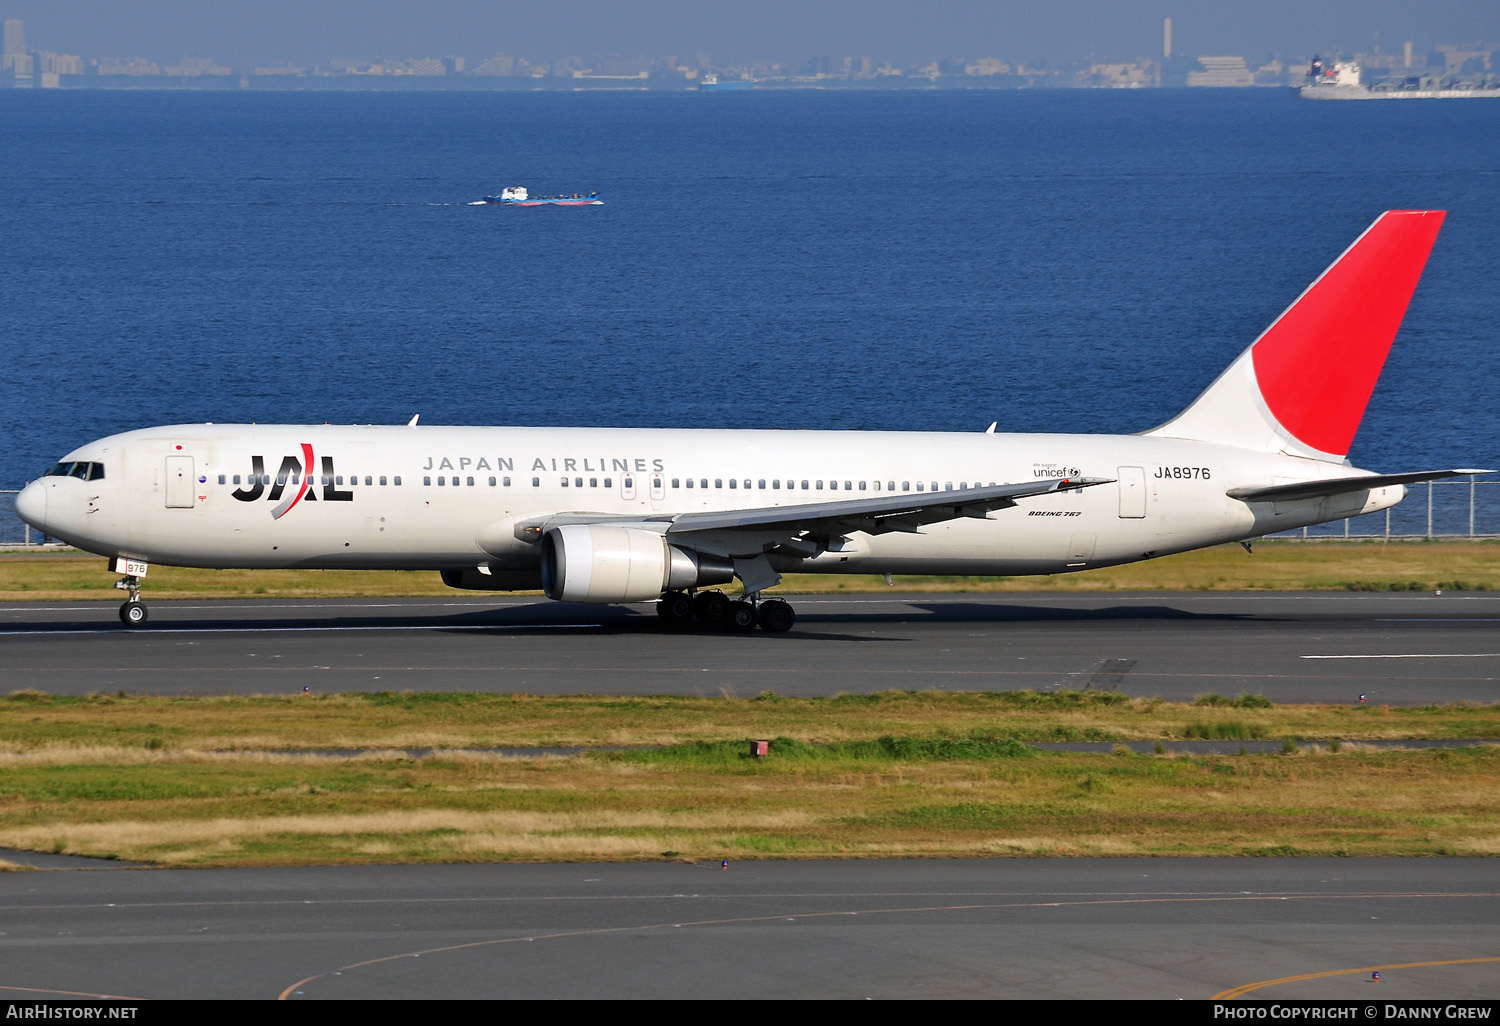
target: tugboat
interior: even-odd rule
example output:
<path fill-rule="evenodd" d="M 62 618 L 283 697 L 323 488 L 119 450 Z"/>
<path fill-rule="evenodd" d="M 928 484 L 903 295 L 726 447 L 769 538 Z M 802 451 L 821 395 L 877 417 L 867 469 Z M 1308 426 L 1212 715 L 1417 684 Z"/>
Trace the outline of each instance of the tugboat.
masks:
<path fill-rule="evenodd" d="M 546 205 L 565 206 L 581 206 L 604 205 L 597 192 L 541 197 L 530 197 L 525 186 L 505 187 L 499 194 L 484 197 L 483 203 L 529 207 Z"/>

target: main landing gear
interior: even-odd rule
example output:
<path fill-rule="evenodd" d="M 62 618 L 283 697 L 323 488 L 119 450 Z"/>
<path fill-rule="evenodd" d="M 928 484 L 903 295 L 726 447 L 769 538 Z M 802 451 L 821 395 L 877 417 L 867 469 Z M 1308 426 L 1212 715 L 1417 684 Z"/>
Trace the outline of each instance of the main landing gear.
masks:
<path fill-rule="evenodd" d="M 795 622 L 795 613 L 788 603 L 779 599 L 761 601 L 758 594 L 735 600 L 716 590 L 699 592 L 691 596 L 684 592 L 667 592 L 657 602 L 657 613 L 664 623 L 674 628 L 686 628 L 695 622 L 722 627 L 731 632 L 749 631 L 757 626 L 771 634 L 789 631 Z"/>
<path fill-rule="evenodd" d="M 146 624 L 148 617 L 147 609 L 140 599 L 140 580 L 138 576 L 128 575 L 115 582 L 115 588 L 129 592 L 129 598 L 119 608 L 119 617 L 122 623 L 128 627 L 138 627 Z"/>

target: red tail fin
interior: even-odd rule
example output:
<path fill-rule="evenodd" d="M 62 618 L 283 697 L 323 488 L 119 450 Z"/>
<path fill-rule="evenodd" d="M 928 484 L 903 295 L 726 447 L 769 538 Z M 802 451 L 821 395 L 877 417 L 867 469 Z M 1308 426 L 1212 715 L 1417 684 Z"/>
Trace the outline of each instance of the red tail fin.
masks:
<path fill-rule="evenodd" d="M 1150 433 L 1292 452 L 1324 459 L 1343 460 L 1349 448 L 1444 217 L 1443 211 L 1390 211 L 1378 218 L 1256 341 L 1204 394 L 1176 419 Z"/>
<path fill-rule="evenodd" d="M 1443 220 L 1444 211 L 1391 211 L 1380 217 L 1251 347 L 1256 378 L 1267 406 L 1283 428 L 1310 448 L 1331 454 L 1346 455 Z"/>

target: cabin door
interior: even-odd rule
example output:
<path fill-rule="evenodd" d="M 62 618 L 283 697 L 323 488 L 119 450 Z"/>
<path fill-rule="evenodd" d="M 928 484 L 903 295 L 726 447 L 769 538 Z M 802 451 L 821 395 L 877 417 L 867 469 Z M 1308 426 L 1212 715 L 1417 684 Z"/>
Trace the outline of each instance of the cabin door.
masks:
<path fill-rule="evenodd" d="M 165 488 L 165 507 L 170 508 L 192 508 L 194 504 L 195 483 L 194 478 L 194 458 L 190 456 L 167 456 L 166 461 Z"/>
<path fill-rule="evenodd" d="M 1119 494 L 1119 518 L 1137 519 L 1146 517 L 1146 480 L 1144 467 L 1122 466 L 1117 471 Z"/>

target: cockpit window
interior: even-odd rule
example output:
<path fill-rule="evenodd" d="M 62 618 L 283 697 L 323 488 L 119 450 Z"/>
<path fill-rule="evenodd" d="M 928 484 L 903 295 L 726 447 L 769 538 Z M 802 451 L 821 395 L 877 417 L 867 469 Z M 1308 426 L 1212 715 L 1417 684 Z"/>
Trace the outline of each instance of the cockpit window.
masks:
<path fill-rule="evenodd" d="M 75 477 L 85 481 L 102 480 L 104 476 L 104 465 L 100 463 L 81 461 L 74 462 L 60 462 L 48 469 L 43 476 Z"/>

